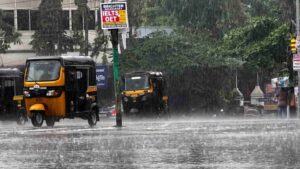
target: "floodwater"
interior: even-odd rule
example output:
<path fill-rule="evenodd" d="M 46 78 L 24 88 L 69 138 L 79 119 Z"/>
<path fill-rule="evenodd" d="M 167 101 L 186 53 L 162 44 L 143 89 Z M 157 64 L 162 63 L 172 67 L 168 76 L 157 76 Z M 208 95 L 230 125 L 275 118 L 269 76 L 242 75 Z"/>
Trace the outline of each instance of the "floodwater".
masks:
<path fill-rule="evenodd" d="M 87 121 L 78 119 L 72 120 L 64 120 L 56 124 L 54 128 L 33 128 L 30 122 L 23 126 L 18 126 L 14 123 L 8 123 L 0 122 L 0 168 L 22 168 L 26 169 L 59 168 L 72 168 L 76 169 L 99 168 L 133 169 L 146 168 L 164 169 L 185 168 L 191 169 L 202 168 L 226 168 L 230 169 L 235 168 L 259 168 L 263 169 L 268 168 L 300 168 L 300 120 L 264 119 L 238 119 L 234 120 L 228 119 L 200 119 L 147 119 L 123 120 L 124 128 L 116 128 L 114 119 L 104 119 L 94 128 L 89 128 Z"/>

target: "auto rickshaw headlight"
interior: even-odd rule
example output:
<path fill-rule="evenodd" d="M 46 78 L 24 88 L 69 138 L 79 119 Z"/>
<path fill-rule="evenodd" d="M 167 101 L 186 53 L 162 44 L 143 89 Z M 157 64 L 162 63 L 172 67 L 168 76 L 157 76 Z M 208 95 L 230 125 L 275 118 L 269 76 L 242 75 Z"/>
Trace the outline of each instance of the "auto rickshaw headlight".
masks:
<path fill-rule="evenodd" d="M 123 100 L 126 102 L 128 102 L 130 100 L 126 97 L 125 96 Z"/>
<path fill-rule="evenodd" d="M 30 97 L 31 96 L 29 91 L 24 91 L 23 93 L 25 97 Z"/>
<path fill-rule="evenodd" d="M 60 95 L 61 93 L 61 91 L 59 90 L 48 90 L 46 94 L 47 97 L 55 97 Z"/>

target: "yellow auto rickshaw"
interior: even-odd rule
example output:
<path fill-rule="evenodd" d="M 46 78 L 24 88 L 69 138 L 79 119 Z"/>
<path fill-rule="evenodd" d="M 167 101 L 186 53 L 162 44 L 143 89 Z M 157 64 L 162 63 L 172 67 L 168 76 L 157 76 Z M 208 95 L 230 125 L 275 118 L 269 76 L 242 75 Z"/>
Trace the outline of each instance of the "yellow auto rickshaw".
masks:
<path fill-rule="evenodd" d="M 26 62 L 26 67 L 24 81 L 24 92 L 25 104 L 27 112 L 27 116 L 31 119 L 33 126 L 37 127 L 41 127 L 45 119 L 47 126 L 53 127 L 55 122 L 65 118 L 74 118 L 78 117 L 83 119 L 87 119 L 90 126 L 95 126 L 99 118 L 97 102 L 97 90 L 96 83 L 95 62 L 90 57 L 80 56 L 53 56 L 49 57 L 38 57 L 28 58 Z"/>
<path fill-rule="evenodd" d="M 122 78 L 124 85 L 124 89 L 122 92 L 122 100 L 123 110 L 125 115 L 131 113 L 135 108 L 139 114 L 144 113 L 152 113 L 160 115 L 168 113 L 168 97 L 166 94 L 165 86 L 166 88 L 166 82 L 162 72 L 154 72 L 147 71 L 143 72 L 136 72 L 126 73 Z"/>

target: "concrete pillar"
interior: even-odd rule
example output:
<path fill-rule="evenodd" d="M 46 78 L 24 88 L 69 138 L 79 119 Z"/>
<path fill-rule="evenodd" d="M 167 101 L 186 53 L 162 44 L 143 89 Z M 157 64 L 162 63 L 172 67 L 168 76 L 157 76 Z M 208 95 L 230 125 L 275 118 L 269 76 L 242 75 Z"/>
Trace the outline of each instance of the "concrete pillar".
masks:
<path fill-rule="evenodd" d="M 14 26 L 16 32 L 18 29 L 18 25 L 17 12 L 17 0 L 15 0 L 14 11 Z"/>

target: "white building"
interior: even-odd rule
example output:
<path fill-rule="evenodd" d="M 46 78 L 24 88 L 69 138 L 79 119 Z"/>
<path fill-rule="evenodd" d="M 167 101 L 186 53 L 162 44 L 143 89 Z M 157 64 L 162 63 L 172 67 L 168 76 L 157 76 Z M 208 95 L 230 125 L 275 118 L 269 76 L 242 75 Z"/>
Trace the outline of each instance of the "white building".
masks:
<path fill-rule="evenodd" d="M 169 34 L 173 32 L 173 29 L 170 27 L 153 26 L 146 26 L 148 27 L 143 26 L 138 28 L 137 29 L 135 33 L 136 33 L 136 38 L 144 38 L 148 36 L 152 33 L 162 31 L 167 32 L 165 33 Z"/>
<path fill-rule="evenodd" d="M 37 16 L 38 7 L 41 1 L 42 0 L 0 0 L 0 9 L 5 12 L 8 13 L 10 17 L 4 19 L 8 22 L 14 25 L 16 31 L 22 34 L 21 38 L 22 44 L 20 45 L 16 45 L 12 44 L 8 50 L 6 54 L 1 54 L 0 58 L 3 60 L 3 65 L 6 66 L 24 64 L 27 57 L 32 56 L 36 56 L 32 49 L 31 45 L 29 44 L 32 39 L 32 36 L 37 28 L 36 20 Z M 67 33 L 67 34 L 71 34 L 72 30 L 74 30 L 74 26 L 72 22 L 74 19 L 74 15 L 77 8 L 73 0 L 63 0 L 62 5 L 64 11 L 62 16 L 63 22 L 63 26 Z M 100 0 L 89 0 L 88 5 L 91 11 L 91 15 L 93 19 L 89 24 L 89 42 L 92 43 L 96 35 L 95 27 L 97 21 L 99 17 L 99 12 Z M 77 30 L 83 29 L 82 27 L 78 27 Z M 74 52 L 76 53 L 71 54 L 78 54 L 78 52 Z M 0 65 L 2 64 L 0 60 Z"/>

